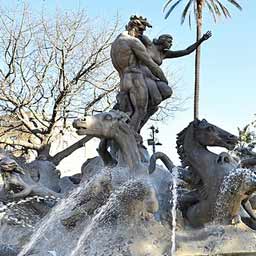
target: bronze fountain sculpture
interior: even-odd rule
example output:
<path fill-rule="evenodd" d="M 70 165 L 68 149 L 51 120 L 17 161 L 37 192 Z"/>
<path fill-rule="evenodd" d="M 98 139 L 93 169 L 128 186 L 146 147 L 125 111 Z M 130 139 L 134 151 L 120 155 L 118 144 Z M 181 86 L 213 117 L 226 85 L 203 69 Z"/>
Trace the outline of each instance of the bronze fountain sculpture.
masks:
<path fill-rule="evenodd" d="M 38 229 L 28 231 L 25 235 L 25 239 L 20 235 L 22 243 L 18 238 L 10 249 L 0 243 L 0 251 L 8 255 L 36 255 L 40 256 L 53 255 L 77 256 L 82 255 L 120 255 L 133 256 L 155 255 L 172 255 L 175 242 L 177 243 L 177 255 L 193 255 L 186 252 L 200 253 L 216 253 L 223 256 L 226 249 L 217 250 L 211 241 L 204 241 L 208 238 L 227 239 L 227 234 L 236 235 L 228 229 L 233 225 L 242 225 L 247 232 L 245 238 L 252 238 L 251 229 L 255 229 L 256 216 L 250 200 L 256 189 L 256 175 L 253 170 L 256 162 L 253 158 L 239 161 L 226 152 L 218 154 L 211 152 L 208 147 L 217 146 L 232 150 L 237 142 L 237 137 L 203 119 L 193 121 L 177 135 L 177 149 L 182 165 L 176 167 L 166 154 L 157 151 L 150 158 L 139 131 L 157 110 L 162 101 L 172 96 L 172 90 L 160 66 L 164 59 L 181 57 L 190 54 L 203 42 L 211 37 L 211 32 L 207 32 L 201 39 L 184 50 L 178 51 L 171 51 L 172 36 L 165 34 L 151 41 L 143 32 L 152 25 L 143 17 L 134 15 L 130 19 L 124 32 L 120 34 L 112 44 L 111 53 L 112 62 L 120 77 L 120 90 L 117 95 L 117 102 L 111 111 L 75 120 L 73 125 L 79 135 L 85 135 L 99 138 L 98 156 L 85 162 L 82 168 L 82 173 L 75 177 L 60 178 L 56 169 L 51 171 L 51 179 L 44 179 L 44 173 L 35 167 L 40 163 L 28 164 L 21 164 L 5 153 L 0 154 L 0 168 L 2 179 L 0 198 L 5 210 L 13 202 L 19 203 L 18 198 L 24 200 L 26 204 L 21 210 L 26 211 L 33 209 L 31 225 L 38 225 Z M 183 243 L 195 241 L 202 233 L 205 238 L 198 238 L 202 244 L 188 252 Z M 27 203 L 27 197 L 38 197 L 40 201 Z M 240 222 L 241 209 L 245 211 L 242 219 L 246 225 Z M 166 168 L 155 164 L 159 158 Z M 213 224 L 213 231 L 206 228 Z M 177 178 L 172 174 L 177 171 Z M 173 235 L 178 230 L 176 239 Z M 221 233 L 217 227 L 221 225 Z M 26 239 L 30 242 L 24 244 Z M 4 241 L 9 241 L 8 236 Z M 252 250 L 256 251 L 255 245 Z"/>

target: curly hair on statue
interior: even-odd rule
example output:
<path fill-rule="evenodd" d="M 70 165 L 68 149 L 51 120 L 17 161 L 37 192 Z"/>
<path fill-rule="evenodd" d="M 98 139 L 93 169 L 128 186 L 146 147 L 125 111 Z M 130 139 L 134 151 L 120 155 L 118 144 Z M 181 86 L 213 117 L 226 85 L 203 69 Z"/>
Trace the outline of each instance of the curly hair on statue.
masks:
<path fill-rule="evenodd" d="M 126 26 L 126 30 L 130 29 L 137 26 L 138 27 L 146 28 L 147 27 L 151 28 L 152 26 L 147 20 L 147 18 L 143 18 L 142 16 L 132 15 L 130 18 L 130 20 Z"/>

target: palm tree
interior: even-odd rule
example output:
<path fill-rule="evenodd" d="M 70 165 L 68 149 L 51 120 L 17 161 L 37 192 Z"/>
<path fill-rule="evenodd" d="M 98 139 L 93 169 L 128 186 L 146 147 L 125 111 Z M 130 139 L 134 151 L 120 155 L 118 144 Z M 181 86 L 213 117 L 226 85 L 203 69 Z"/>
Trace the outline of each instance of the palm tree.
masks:
<path fill-rule="evenodd" d="M 226 6 L 222 5 L 221 0 L 176 0 L 176 3 L 172 0 L 167 0 L 164 6 L 164 12 L 168 6 L 169 8 L 165 16 L 166 19 L 174 9 L 178 5 L 182 2 L 186 2 L 185 7 L 183 10 L 181 17 L 181 24 L 183 24 L 187 15 L 189 20 L 189 24 L 191 27 L 191 16 L 193 12 L 196 20 L 196 39 L 198 40 L 202 37 L 203 10 L 206 6 L 213 18 L 215 23 L 218 17 L 224 15 L 225 18 L 230 18 L 231 16 L 229 11 Z M 198 118 L 199 91 L 200 67 L 200 46 L 196 49 L 195 64 L 195 77 L 194 100 L 194 119 Z M 243 10 L 236 0 L 225 0 L 240 10 Z"/>

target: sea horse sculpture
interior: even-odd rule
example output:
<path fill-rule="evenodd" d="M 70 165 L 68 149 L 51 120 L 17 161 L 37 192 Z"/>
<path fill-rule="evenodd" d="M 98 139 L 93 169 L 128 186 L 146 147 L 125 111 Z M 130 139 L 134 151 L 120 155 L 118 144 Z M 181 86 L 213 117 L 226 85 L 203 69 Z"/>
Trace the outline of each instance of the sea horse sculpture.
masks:
<path fill-rule="evenodd" d="M 104 162 L 113 162 L 117 161 L 119 165 L 124 166 L 128 166 L 131 172 L 137 172 L 139 167 L 141 163 L 141 158 L 134 132 L 132 128 L 126 123 L 129 118 L 126 114 L 120 111 L 113 110 L 109 112 L 104 112 L 97 114 L 93 116 L 88 116 L 83 120 L 78 119 L 74 121 L 73 125 L 77 130 L 78 135 L 89 135 L 97 137 L 101 139 L 109 139 L 114 141 L 119 150 L 119 154 L 118 159 L 114 159 L 110 160 L 111 156 L 106 149 L 106 145 L 100 144 L 99 151 L 106 151 L 104 152 L 99 152 Z"/>
<path fill-rule="evenodd" d="M 216 146 L 223 147 L 229 150 L 233 149 L 237 141 L 237 137 L 204 120 L 195 120 L 177 135 L 177 148 L 182 164 L 183 168 L 187 168 L 198 177 L 197 192 L 193 194 L 198 196 L 193 204 L 187 208 L 185 212 L 186 217 L 193 226 L 201 226 L 207 223 L 216 221 L 224 224 L 231 223 L 233 219 L 238 216 L 240 207 L 242 201 L 248 199 L 249 195 L 256 191 L 256 177 L 254 173 L 247 169 L 239 169 L 238 163 L 226 153 L 216 154 L 208 150 L 206 146 Z"/>
<path fill-rule="evenodd" d="M 0 201 L 10 200 L 19 200 L 24 198 L 28 196 L 35 196 L 59 198 L 63 196 L 62 195 L 48 188 L 40 183 L 33 180 L 28 171 L 19 166 L 19 165 L 11 156 L 6 153 L 0 152 L 0 174 L 3 180 L 3 186 L 0 192 Z"/>

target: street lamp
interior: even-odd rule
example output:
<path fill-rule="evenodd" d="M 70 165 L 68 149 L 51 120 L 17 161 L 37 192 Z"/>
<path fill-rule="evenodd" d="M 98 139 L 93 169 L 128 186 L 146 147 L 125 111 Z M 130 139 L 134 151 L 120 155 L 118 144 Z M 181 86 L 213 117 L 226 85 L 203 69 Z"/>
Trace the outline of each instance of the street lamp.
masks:
<path fill-rule="evenodd" d="M 151 129 L 151 133 L 150 134 L 151 138 L 147 140 L 149 146 L 152 146 L 153 155 L 156 151 L 156 146 L 160 146 L 163 144 L 158 141 L 157 140 L 155 136 L 155 134 L 159 133 L 159 129 L 154 127 L 153 125 L 148 129 Z"/>

